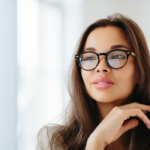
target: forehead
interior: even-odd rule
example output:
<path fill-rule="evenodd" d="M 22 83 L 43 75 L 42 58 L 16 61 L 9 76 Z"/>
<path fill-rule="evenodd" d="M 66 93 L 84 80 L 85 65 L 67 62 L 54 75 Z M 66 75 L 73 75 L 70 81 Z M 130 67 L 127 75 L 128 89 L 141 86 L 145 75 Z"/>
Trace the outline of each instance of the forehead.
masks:
<path fill-rule="evenodd" d="M 106 27 L 99 27 L 93 30 L 88 36 L 84 46 L 84 49 L 90 47 L 92 47 L 96 49 L 96 51 L 102 52 L 102 51 L 104 52 L 112 50 L 110 48 L 114 45 L 123 45 L 129 48 L 130 50 L 130 46 L 126 37 L 125 34 L 121 28 L 112 26 L 108 26 Z"/>

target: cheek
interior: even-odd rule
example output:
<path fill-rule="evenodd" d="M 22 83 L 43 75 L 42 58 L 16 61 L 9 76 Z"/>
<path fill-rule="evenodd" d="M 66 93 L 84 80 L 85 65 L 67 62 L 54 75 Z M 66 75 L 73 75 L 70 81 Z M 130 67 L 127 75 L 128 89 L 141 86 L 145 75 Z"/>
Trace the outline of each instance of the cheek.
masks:
<path fill-rule="evenodd" d="M 86 88 L 87 88 L 91 85 L 89 84 L 93 82 L 91 81 L 90 83 L 90 78 L 92 77 L 93 73 L 93 71 L 86 71 L 82 69 L 81 70 L 81 75 L 84 82 Z"/>
<path fill-rule="evenodd" d="M 131 65 L 127 65 L 121 69 L 116 72 L 116 75 L 119 86 L 120 84 L 120 88 L 121 88 L 127 91 L 131 91 L 132 93 L 132 89 L 133 90 L 136 83 L 137 77 L 137 75 L 136 70 L 134 65 L 133 64 Z"/>

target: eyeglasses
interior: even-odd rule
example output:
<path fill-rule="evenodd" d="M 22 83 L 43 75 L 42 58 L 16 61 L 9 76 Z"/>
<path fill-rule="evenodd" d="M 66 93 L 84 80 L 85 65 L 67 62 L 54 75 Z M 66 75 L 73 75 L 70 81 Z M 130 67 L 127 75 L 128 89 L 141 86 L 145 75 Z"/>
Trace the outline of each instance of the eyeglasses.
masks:
<path fill-rule="evenodd" d="M 89 51 L 78 54 L 75 55 L 75 57 L 78 63 L 81 68 L 87 71 L 90 71 L 96 68 L 98 65 L 100 61 L 100 60 L 99 56 L 104 55 L 105 55 L 105 58 L 106 62 L 110 68 L 117 69 L 119 69 L 123 67 L 127 62 L 129 55 L 131 55 L 135 56 L 135 53 L 134 53 L 130 51 L 119 49 L 115 49 L 117 50 L 112 50 L 107 53 L 97 53 Z"/>

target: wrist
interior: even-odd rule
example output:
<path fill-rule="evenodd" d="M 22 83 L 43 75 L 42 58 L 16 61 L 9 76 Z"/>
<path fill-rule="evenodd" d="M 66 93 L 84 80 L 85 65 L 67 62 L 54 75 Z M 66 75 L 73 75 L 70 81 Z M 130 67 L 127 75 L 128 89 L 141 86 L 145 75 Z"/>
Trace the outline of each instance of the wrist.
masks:
<path fill-rule="evenodd" d="M 106 145 L 105 141 L 101 138 L 92 137 L 90 136 L 87 141 L 87 142 L 85 150 L 104 150 L 105 149 Z"/>

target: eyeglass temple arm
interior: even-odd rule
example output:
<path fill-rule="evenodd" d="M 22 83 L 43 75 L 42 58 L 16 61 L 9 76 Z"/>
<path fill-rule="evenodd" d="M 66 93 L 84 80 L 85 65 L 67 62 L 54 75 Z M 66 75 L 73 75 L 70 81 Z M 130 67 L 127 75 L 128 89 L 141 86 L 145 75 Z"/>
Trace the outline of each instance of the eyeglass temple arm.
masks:
<path fill-rule="evenodd" d="M 130 53 L 134 56 L 136 56 L 134 52 L 132 52 Z"/>

